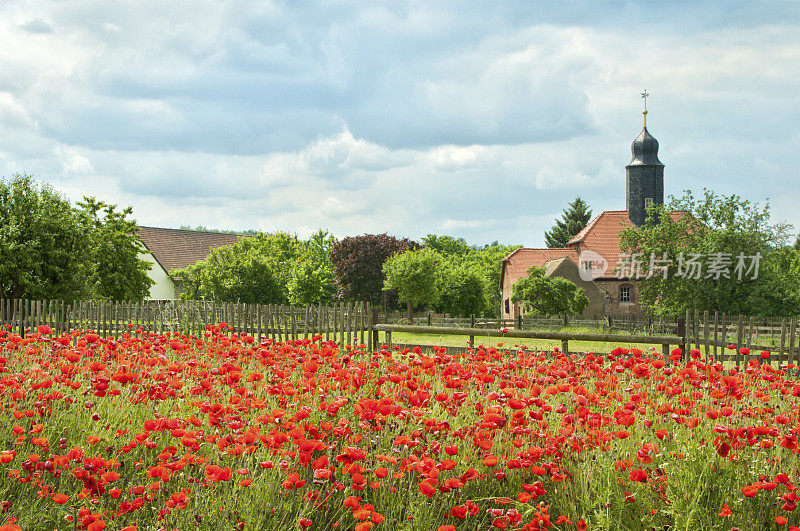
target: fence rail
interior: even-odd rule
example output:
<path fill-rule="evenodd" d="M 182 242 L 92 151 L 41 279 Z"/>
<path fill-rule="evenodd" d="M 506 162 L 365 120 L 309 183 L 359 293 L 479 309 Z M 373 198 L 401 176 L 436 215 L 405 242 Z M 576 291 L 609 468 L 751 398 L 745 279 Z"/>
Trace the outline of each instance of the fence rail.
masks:
<path fill-rule="evenodd" d="M 504 319 L 488 317 L 449 317 L 430 312 L 426 314 L 413 316 L 413 326 L 465 327 L 492 329 L 508 327 L 523 330 L 558 330 L 565 327 L 565 321 L 563 317 L 529 316 L 523 316 L 512 319 Z M 616 331 L 633 334 L 642 333 L 650 334 L 673 335 L 677 333 L 677 318 L 649 318 L 629 316 L 631 317 L 601 319 L 567 318 L 566 325 L 571 328 L 583 328 L 591 330 L 598 330 L 604 333 Z M 383 320 L 388 324 L 411 324 L 406 316 L 399 313 L 393 313 Z"/>
<path fill-rule="evenodd" d="M 154 301 L 134 302 L 78 301 L 71 303 L 47 300 L 37 301 L 14 299 L 0 299 L 0 324 L 10 324 L 12 332 L 22 335 L 45 324 L 59 334 L 72 330 L 91 330 L 103 336 L 117 336 L 140 328 L 155 333 L 178 332 L 200 336 L 206 332 L 206 324 L 226 323 L 237 331 L 252 335 L 261 340 L 268 338 L 278 341 L 303 339 L 318 334 L 326 341 L 332 340 L 342 347 L 357 343 L 372 345 L 372 314 L 369 304 L 339 303 L 331 306 L 313 305 L 301 306 L 248 304 L 201 301 Z"/>
<path fill-rule="evenodd" d="M 687 311 L 681 318 L 651 320 L 640 319 L 602 321 L 574 319 L 569 323 L 575 327 L 586 327 L 588 331 L 563 330 L 563 320 L 538 317 L 527 317 L 510 320 L 474 318 L 448 318 L 429 314 L 413 325 L 386 322 L 373 313 L 369 304 L 339 303 L 328 306 L 317 305 L 297 306 L 194 301 L 155 301 L 133 302 L 79 301 L 72 303 L 48 300 L 0 299 L 0 324 L 9 324 L 12 332 L 23 335 L 41 325 L 49 325 L 57 334 L 73 330 L 91 330 L 104 336 L 117 336 L 140 328 L 153 333 L 178 332 L 200 336 L 206 332 L 205 325 L 225 322 L 238 332 L 250 334 L 261 340 L 268 338 L 278 341 L 296 340 L 322 334 L 324 341 L 333 341 L 341 347 L 358 343 L 374 348 L 379 330 L 390 335 L 392 331 L 472 336 L 509 337 L 560 340 L 565 351 L 569 341 L 595 341 L 662 345 L 664 351 L 671 345 L 680 345 L 685 351 L 696 348 L 719 359 L 734 359 L 738 364 L 744 360 L 738 349 L 745 346 L 753 352 L 770 351 L 773 360 L 797 364 L 800 357 L 798 318 L 731 316 L 718 312 Z M 598 323 L 609 325 L 596 327 Z"/>
<path fill-rule="evenodd" d="M 418 333 L 433 333 L 445 335 L 470 335 L 470 343 L 474 344 L 474 336 L 493 337 L 526 338 L 534 339 L 561 340 L 562 352 L 569 353 L 569 341 L 583 341 L 616 342 L 661 345 L 663 354 L 668 354 L 670 345 L 683 346 L 685 338 L 678 336 L 646 335 L 628 335 L 593 333 L 560 332 L 546 331 L 532 331 L 512 329 L 498 329 L 443 327 L 436 327 L 390 324 L 375 324 L 373 330 L 386 333 L 386 341 L 390 346 L 392 342 L 392 332 Z"/>

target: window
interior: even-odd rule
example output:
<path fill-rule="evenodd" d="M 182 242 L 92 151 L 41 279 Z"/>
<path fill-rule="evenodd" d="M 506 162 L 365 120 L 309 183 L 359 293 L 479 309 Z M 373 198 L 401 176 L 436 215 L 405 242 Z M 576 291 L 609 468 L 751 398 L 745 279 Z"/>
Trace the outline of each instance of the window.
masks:
<path fill-rule="evenodd" d="M 631 290 L 630 286 L 622 286 L 619 293 L 620 295 L 620 302 L 628 303 L 631 302 Z"/>
<path fill-rule="evenodd" d="M 505 312 L 506 314 L 510 314 L 510 308 L 509 299 L 505 299 Z"/>
<path fill-rule="evenodd" d="M 645 199 L 645 208 L 649 208 L 653 206 L 653 198 L 648 198 L 650 197 L 646 198 Z"/>

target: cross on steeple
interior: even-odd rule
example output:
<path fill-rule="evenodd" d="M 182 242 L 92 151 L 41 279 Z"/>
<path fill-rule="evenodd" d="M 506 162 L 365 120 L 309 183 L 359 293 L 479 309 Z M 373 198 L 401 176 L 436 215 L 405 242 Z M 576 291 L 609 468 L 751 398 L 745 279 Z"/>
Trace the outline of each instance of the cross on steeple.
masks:
<path fill-rule="evenodd" d="M 646 129 L 646 119 L 647 113 L 648 113 L 646 104 L 647 98 L 650 94 L 646 91 L 648 90 L 646 88 L 645 91 L 641 93 L 641 97 L 644 101 L 644 108 L 643 112 L 644 120 L 644 126 Z"/>

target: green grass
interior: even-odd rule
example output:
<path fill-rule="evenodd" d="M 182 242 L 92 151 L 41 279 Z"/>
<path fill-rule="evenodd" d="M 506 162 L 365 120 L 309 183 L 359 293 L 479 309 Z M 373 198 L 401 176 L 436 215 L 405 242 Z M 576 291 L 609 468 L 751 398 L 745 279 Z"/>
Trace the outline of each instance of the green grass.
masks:
<path fill-rule="evenodd" d="M 437 334 L 420 334 L 392 332 L 392 344 L 399 344 L 429 346 L 468 347 L 469 336 Z M 551 351 L 555 348 L 561 349 L 561 341 L 554 340 L 508 338 L 502 338 L 483 336 L 475 336 L 475 345 L 496 346 L 500 343 L 505 347 L 514 347 L 514 345 L 524 345 L 530 349 Z M 660 345 L 627 343 L 621 341 L 607 342 L 585 341 L 569 341 L 569 351 L 574 352 L 584 352 L 607 353 L 618 347 L 629 348 L 638 348 L 644 351 L 654 348 L 660 352 Z M 567 328 L 558 331 L 573 332 L 579 332 L 572 328 Z M 379 335 L 382 344 L 386 342 L 384 334 Z M 580 330 L 580 332 L 591 332 L 588 330 Z M 678 345 L 671 345 L 672 349 Z"/>

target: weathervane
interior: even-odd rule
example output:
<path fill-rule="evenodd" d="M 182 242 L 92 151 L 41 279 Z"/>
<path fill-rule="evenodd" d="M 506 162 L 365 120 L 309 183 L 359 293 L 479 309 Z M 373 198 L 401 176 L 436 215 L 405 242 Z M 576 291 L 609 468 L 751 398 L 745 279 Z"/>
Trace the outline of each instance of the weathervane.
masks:
<path fill-rule="evenodd" d="M 645 91 L 641 93 L 641 97 L 644 101 L 644 108 L 643 112 L 644 120 L 644 126 L 646 129 L 646 117 L 647 113 L 648 113 L 646 104 L 647 98 L 650 94 L 646 91 L 648 90 L 646 88 Z"/>

